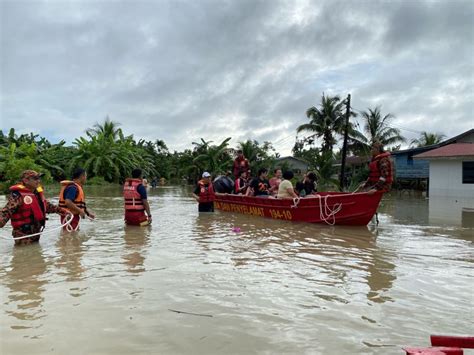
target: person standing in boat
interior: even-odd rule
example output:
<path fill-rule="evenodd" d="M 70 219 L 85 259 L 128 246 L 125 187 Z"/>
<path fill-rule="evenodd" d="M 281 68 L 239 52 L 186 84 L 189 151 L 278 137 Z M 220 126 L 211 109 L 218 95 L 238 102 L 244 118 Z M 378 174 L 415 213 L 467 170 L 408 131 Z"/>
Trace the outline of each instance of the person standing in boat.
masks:
<path fill-rule="evenodd" d="M 239 176 L 239 172 L 242 171 L 247 171 L 249 168 L 249 161 L 244 157 L 242 149 L 237 151 L 237 156 L 234 161 L 233 164 L 233 172 L 235 179 L 236 180 Z"/>
<path fill-rule="evenodd" d="M 64 180 L 60 182 L 61 188 L 59 195 L 59 206 L 68 210 L 74 215 L 69 228 L 67 226 L 62 229 L 67 231 L 71 230 L 78 230 L 79 223 L 81 218 L 84 219 L 86 215 L 93 219 L 96 218 L 94 214 L 87 210 L 86 206 L 85 197 L 83 190 L 83 186 L 87 179 L 87 174 L 85 170 L 81 168 L 77 168 L 73 173 L 72 177 L 72 181 L 68 180 Z M 61 224 L 65 223 L 67 217 L 63 216 L 61 218 Z"/>
<path fill-rule="evenodd" d="M 146 187 L 143 185 L 142 172 L 139 168 L 132 171 L 132 178 L 126 179 L 123 189 L 123 193 L 125 205 L 125 224 L 130 225 L 145 226 L 151 224 L 152 220 L 149 203 L 148 204 Z"/>
<path fill-rule="evenodd" d="M 393 180 L 393 164 L 390 157 L 391 156 L 390 152 L 384 152 L 383 145 L 379 142 L 374 142 L 372 146 L 372 159 L 369 165 L 369 176 L 365 183 L 361 187 L 370 194 L 380 191 L 386 192 L 390 191 Z"/>
<path fill-rule="evenodd" d="M 258 176 L 251 181 L 249 188 L 247 191 L 247 195 L 249 196 L 268 197 L 270 196 L 270 184 L 267 178 L 268 170 L 265 168 L 261 168 L 258 172 Z"/>
<path fill-rule="evenodd" d="M 208 172 L 204 172 L 202 175 L 202 179 L 198 181 L 197 185 L 195 189 L 192 194 L 198 203 L 198 212 L 214 212 L 214 206 L 215 194 L 213 185 L 211 179 L 211 174 Z"/>
<path fill-rule="evenodd" d="M 56 213 L 64 216 L 68 214 L 67 210 L 51 203 L 45 199 L 42 188 L 40 185 L 41 174 L 33 170 L 26 170 L 20 175 L 21 182 L 10 187 L 10 192 L 6 205 L 0 212 L 0 228 L 4 227 L 6 223 L 10 220 L 13 228 L 12 234 L 13 238 L 25 237 L 28 235 L 38 233 L 44 229 L 46 221 L 46 214 L 52 213 Z M 15 240 L 15 245 L 29 244 L 39 241 L 40 235 Z"/>

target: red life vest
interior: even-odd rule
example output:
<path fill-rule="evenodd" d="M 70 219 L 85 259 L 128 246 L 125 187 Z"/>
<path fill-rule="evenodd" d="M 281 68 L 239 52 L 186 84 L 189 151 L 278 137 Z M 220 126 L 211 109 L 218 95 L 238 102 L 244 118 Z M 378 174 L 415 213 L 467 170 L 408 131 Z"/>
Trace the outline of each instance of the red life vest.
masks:
<path fill-rule="evenodd" d="M 37 188 L 36 193 L 30 190 L 21 184 L 10 186 L 9 190 L 13 192 L 17 192 L 21 195 L 22 203 L 12 215 L 11 218 L 11 224 L 14 229 L 19 229 L 25 225 L 36 223 L 44 224 L 46 207 L 46 201 L 43 194 L 43 190 L 41 187 Z"/>
<path fill-rule="evenodd" d="M 382 158 L 386 158 L 390 159 L 390 152 L 385 152 L 374 157 L 369 164 L 369 177 L 368 181 L 373 184 L 375 184 L 380 181 L 379 180 L 381 176 L 379 165 L 379 163 Z M 386 177 L 385 183 L 390 184 L 392 184 L 393 180 L 392 164 L 389 164 L 389 172 L 388 177 Z"/>
<path fill-rule="evenodd" d="M 215 194 L 212 183 L 211 181 L 209 184 L 205 184 L 203 180 L 201 180 L 197 183 L 200 189 L 199 196 L 199 203 L 213 202 L 215 199 Z"/>
<path fill-rule="evenodd" d="M 138 186 L 142 185 L 142 180 L 140 179 L 128 178 L 130 179 L 126 179 L 123 189 L 123 193 L 125 206 L 125 211 L 131 211 L 136 212 L 145 210 L 141 196 L 137 190 Z"/>
<path fill-rule="evenodd" d="M 240 160 L 238 156 L 234 161 L 233 165 L 233 169 L 234 175 L 237 179 L 239 172 L 243 171 L 247 171 L 249 168 L 249 163 L 247 159 L 244 158 Z"/>

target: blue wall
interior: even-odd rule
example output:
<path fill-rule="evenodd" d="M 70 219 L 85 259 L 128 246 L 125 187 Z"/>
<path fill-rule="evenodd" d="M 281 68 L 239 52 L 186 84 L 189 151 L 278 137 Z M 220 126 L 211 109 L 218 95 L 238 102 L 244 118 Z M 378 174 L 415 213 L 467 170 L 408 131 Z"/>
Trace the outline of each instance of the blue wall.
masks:
<path fill-rule="evenodd" d="M 413 178 L 429 178 L 429 160 L 421 160 L 411 158 L 415 154 L 412 152 L 407 152 L 405 153 L 397 154 L 392 156 L 395 163 L 395 174 L 396 178 L 408 179 Z M 421 153 L 419 150 L 415 155 Z"/>

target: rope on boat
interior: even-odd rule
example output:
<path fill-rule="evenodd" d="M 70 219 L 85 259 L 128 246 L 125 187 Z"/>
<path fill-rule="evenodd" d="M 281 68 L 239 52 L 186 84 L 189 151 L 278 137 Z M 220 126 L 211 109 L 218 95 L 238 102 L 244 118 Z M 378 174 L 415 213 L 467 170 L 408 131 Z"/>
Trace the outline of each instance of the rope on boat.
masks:
<path fill-rule="evenodd" d="M 328 206 L 327 200 L 331 195 L 322 196 L 316 193 L 315 197 L 317 197 L 319 201 L 320 219 L 329 225 L 335 225 L 335 215 L 342 210 L 342 203 L 334 204 L 332 208 Z M 302 197 L 294 197 L 293 200 L 293 205 L 291 205 L 291 208 L 297 208 L 300 201 Z M 324 207 L 323 204 L 323 199 L 324 201 Z"/>
<path fill-rule="evenodd" d="M 327 195 L 323 197 L 319 195 L 315 195 L 318 197 L 319 201 L 320 215 L 320 219 L 322 220 L 329 225 L 334 225 L 335 223 L 335 215 L 342 210 L 342 203 L 334 204 L 332 209 L 328 205 L 327 200 L 330 196 L 331 195 Z M 324 209 L 323 206 L 323 199 L 324 201 Z"/>
<path fill-rule="evenodd" d="M 293 206 L 292 204 L 291 208 L 296 208 L 298 205 L 300 201 L 301 197 L 297 196 L 299 197 L 294 197 L 293 200 Z"/>
<path fill-rule="evenodd" d="M 60 226 L 50 229 L 49 230 L 45 232 L 44 230 L 37 233 L 30 234 L 25 236 L 17 237 L 9 238 L 11 237 L 6 237 L 2 236 L 3 239 L 14 240 L 19 240 L 33 237 L 42 234 L 47 234 L 64 227 L 68 227 L 74 217 L 72 213 L 68 212 L 65 223 L 60 225 Z"/>

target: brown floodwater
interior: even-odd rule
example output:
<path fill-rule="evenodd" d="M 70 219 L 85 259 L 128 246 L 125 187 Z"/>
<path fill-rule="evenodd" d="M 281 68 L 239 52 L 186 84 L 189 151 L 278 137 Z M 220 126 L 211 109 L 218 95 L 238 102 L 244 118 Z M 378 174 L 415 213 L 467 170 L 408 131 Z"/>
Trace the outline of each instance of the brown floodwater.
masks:
<path fill-rule="evenodd" d="M 0 354 L 7 354 L 277 354 L 402 354 L 401 346 L 428 346 L 430 334 L 474 334 L 474 248 L 474 200 L 435 199 L 395 194 L 384 198 L 379 209 L 379 226 L 371 223 L 366 227 L 344 227 L 295 223 L 221 212 L 199 215 L 189 188 L 176 186 L 149 190 L 149 198 L 154 219 L 152 227 L 124 227 L 120 188 L 87 188 L 88 203 L 98 216 L 96 222 L 84 221 L 79 232 L 64 235 L 57 231 L 43 236 L 39 244 L 15 248 L 12 241 L 1 239 L 0 256 Z M 53 214 L 48 224 L 50 229 L 60 224 Z M 2 238 L 10 235 L 10 227 L 0 230 Z"/>

